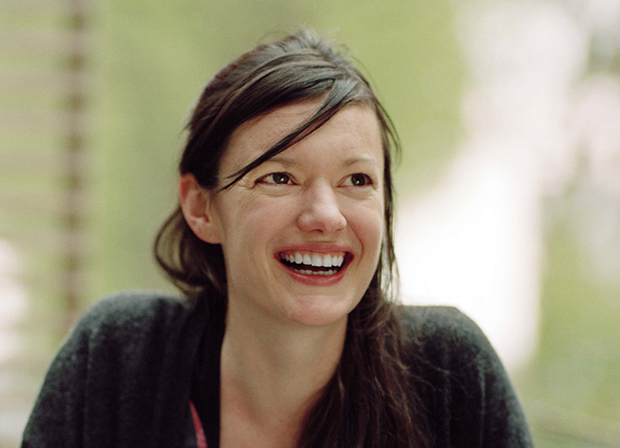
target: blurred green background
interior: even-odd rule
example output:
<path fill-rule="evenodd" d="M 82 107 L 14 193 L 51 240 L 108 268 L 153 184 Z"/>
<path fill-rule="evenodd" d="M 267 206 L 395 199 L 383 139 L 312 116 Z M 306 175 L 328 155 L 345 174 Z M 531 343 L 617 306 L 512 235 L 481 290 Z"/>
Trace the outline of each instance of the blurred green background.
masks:
<path fill-rule="evenodd" d="M 183 129 L 192 105 L 206 83 L 221 66 L 258 43 L 305 25 L 346 45 L 363 64 L 399 131 L 405 153 L 396 178 L 401 203 L 435 187 L 470 132 L 463 104 L 471 85 L 485 86 L 485 71 L 475 70 L 477 40 L 468 38 L 472 18 L 512 2 L 395 0 L 309 0 L 153 1 L 137 0 L 79 1 L 0 0 L 0 300 L 5 318 L 0 325 L 0 447 L 15 447 L 47 365 L 78 314 L 100 297 L 122 289 L 172 289 L 155 267 L 150 250 L 155 232 L 176 203 L 176 165 L 183 143 Z M 576 161 L 565 181 L 539 192 L 543 261 L 540 270 L 540 323 L 537 348 L 526 364 L 511 372 L 527 411 L 539 447 L 620 447 L 620 270 L 613 260 L 602 267 L 594 262 L 590 242 L 602 234 L 592 224 L 599 216 L 609 234 L 601 245 L 620 249 L 620 189 L 597 182 L 586 140 L 579 140 Z M 570 83 L 574 86 L 600 72 L 613 81 L 620 75 L 619 23 L 594 27 L 587 1 L 544 1 L 570 19 L 588 42 L 582 71 Z M 620 170 L 620 146 L 610 159 Z M 527 8 L 536 9 L 542 2 L 531 2 Z"/>

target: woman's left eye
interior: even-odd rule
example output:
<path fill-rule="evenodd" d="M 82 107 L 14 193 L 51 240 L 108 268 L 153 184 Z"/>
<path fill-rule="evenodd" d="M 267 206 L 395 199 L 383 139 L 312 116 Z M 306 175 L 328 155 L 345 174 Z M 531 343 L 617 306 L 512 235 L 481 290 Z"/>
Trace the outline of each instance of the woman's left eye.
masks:
<path fill-rule="evenodd" d="M 276 173 L 272 173 L 259 179 L 259 183 L 271 184 L 275 184 L 282 185 L 291 183 L 291 179 L 288 174 L 281 172 Z"/>
<path fill-rule="evenodd" d="M 370 185 L 373 183 L 371 179 L 368 175 L 361 173 L 357 173 L 350 175 L 347 179 L 344 184 L 346 186 L 365 186 Z"/>

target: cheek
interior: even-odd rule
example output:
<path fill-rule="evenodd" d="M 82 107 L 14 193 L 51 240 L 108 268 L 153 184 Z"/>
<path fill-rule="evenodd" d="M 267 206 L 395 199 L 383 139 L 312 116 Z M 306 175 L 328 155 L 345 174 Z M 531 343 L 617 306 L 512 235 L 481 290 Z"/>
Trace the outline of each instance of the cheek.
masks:
<path fill-rule="evenodd" d="M 290 218 L 287 212 L 291 208 L 281 200 L 276 201 L 258 197 L 259 198 L 243 198 L 237 201 L 233 200 L 223 216 L 223 220 L 220 224 L 226 243 L 225 254 L 227 249 L 231 252 L 238 253 L 243 253 L 249 258 L 259 250 L 258 244 L 263 247 L 276 235 L 280 232 L 284 223 Z"/>
<path fill-rule="evenodd" d="M 366 245 L 371 246 L 375 250 L 378 257 L 383 239 L 384 227 L 383 222 L 383 218 L 382 214 L 378 214 L 374 219 L 368 219 L 368 220 L 362 231 L 365 232 Z"/>
<path fill-rule="evenodd" d="M 350 210 L 348 223 L 362 244 L 364 252 L 368 254 L 374 254 L 378 258 L 383 237 L 384 229 L 384 218 L 383 201 L 377 201 L 377 203 L 362 207 L 358 206 Z"/>

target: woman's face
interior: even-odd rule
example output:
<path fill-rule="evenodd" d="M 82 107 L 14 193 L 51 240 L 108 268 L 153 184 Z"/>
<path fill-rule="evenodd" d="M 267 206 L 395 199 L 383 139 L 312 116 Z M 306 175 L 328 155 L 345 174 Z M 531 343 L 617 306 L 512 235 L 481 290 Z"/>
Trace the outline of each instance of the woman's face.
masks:
<path fill-rule="evenodd" d="M 378 121 L 374 112 L 366 106 L 352 105 L 341 110 L 326 123 L 307 137 L 256 168 L 227 190 L 210 192 L 208 210 L 216 230 L 216 241 L 222 245 L 227 272 L 229 313 L 239 313 L 266 323 L 265 318 L 300 325 L 346 325 L 347 316 L 359 302 L 374 275 L 379 260 L 384 226 L 384 157 Z M 320 104 L 316 101 L 306 101 L 280 108 L 242 124 L 233 134 L 220 165 L 220 185 L 226 184 L 225 178 L 245 166 L 310 117 Z"/>

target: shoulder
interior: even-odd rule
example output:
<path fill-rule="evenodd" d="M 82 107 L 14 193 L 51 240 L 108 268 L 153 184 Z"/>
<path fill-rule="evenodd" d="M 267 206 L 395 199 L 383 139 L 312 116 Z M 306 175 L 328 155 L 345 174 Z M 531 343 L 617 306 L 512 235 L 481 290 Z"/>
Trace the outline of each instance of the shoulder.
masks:
<path fill-rule="evenodd" d="M 191 311 L 192 303 L 183 299 L 158 292 L 135 291 L 131 292 L 120 292 L 103 298 L 88 308 L 78 322 L 75 328 L 88 329 L 93 329 L 109 327 L 131 327 L 143 325 L 165 325 L 177 319 L 181 319 Z"/>
<path fill-rule="evenodd" d="M 481 329 L 472 319 L 456 308 L 444 306 L 403 306 L 402 310 L 404 325 L 411 340 L 429 356 L 452 354 L 459 357 L 462 361 L 472 361 L 480 357 L 497 356 L 489 341 Z"/>
<path fill-rule="evenodd" d="M 162 415 L 170 416 L 169 409 L 155 411 L 157 406 L 168 405 L 175 400 L 185 400 L 189 395 L 188 389 L 195 349 L 200 337 L 202 317 L 196 311 L 201 308 L 197 302 L 189 302 L 166 294 L 150 292 L 122 292 L 102 299 L 89 308 L 78 321 L 51 364 L 24 434 L 24 446 L 90 446 L 93 440 L 99 438 L 105 446 L 112 446 L 109 437 L 135 442 L 136 434 L 147 434 L 146 429 L 150 422 L 150 416 Z"/>
<path fill-rule="evenodd" d="M 86 350 L 90 356 L 102 350 L 110 351 L 112 347 L 122 347 L 122 351 L 131 351 L 146 344 L 154 346 L 165 344 L 181 332 L 190 317 L 195 306 L 193 302 L 162 293 L 156 292 L 135 292 L 118 292 L 100 300 L 87 309 L 75 325 L 65 344 L 65 348 L 80 347 L 80 351 Z"/>
<path fill-rule="evenodd" d="M 531 438 L 526 420 L 508 375 L 493 347 L 477 324 L 458 309 L 451 307 L 402 307 L 404 325 L 408 335 L 408 353 L 412 356 L 409 360 L 417 385 L 429 414 L 432 426 L 441 446 L 486 447 L 532 447 Z"/>
<path fill-rule="evenodd" d="M 477 324 L 457 308 L 437 306 L 414 307 L 403 307 L 403 319 L 408 338 L 408 352 L 412 356 L 411 364 L 420 370 L 421 374 L 432 381 L 452 382 L 458 388 L 474 389 L 488 386 L 488 380 L 504 388 L 511 388 L 507 373 L 499 357 L 486 336 Z"/>
<path fill-rule="evenodd" d="M 109 387 L 111 383 L 128 385 L 137 378 L 142 378 L 146 383 L 148 378 L 166 369 L 168 364 L 179 363 L 178 358 L 192 350 L 199 336 L 200 328 L 194 323 L 200 320 L 192 311 L 198 306 L 166 294 L 150 292 L 124 292 L 111 295 L 99 301 L 89 308 L 78 321 L 59 350 L 48 372 L 48 378 L 55 389 L 76 390 L 76 382 L 86 382 L 90 391 Z M 73 380 L 68 380 L 69 373 L 73 376 Z"/>

